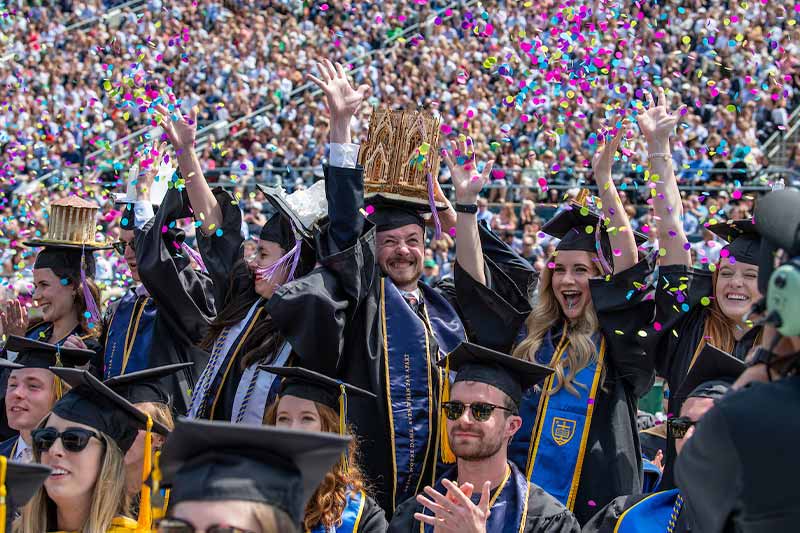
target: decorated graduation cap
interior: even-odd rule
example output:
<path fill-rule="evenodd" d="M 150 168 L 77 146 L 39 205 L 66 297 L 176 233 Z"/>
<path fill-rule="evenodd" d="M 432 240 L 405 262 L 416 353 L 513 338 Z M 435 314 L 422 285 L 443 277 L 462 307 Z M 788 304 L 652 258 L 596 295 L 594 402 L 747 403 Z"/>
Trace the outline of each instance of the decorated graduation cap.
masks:
<path fill-rule="evenodd" d="M 154 478 L 163 480 L 164 484 L 171 487 L 170 506 L 186 501 L 213 501 L 228 500 L 257 502 L 275 507 L 287 513 L 296 524 L 302 523 L 306 504 L 324 477 L 350 442 L 351 438 L 329 433 L 291 430 L 269 426 L 261 426 L 192 420 L 181 418 L 166 442 Z"/>
<path fill-rule="evenodd" d="M 0 456 L 0 495 L 4 496 L 0 500 L 0 533 L 10 532 L 16 510 L 25 505 L 34 495 L 49 476 L 52 470 L 47 466 L 35 463 L 27 464 L 9 461 L 5 456 Z"/>
<path fill-rule="evenodd" d="M 60 346 L 36 340 L 10 334 L 6 344 L 6 350 L 17 353 L 16 360 L 12 362 L 6 359 L 0 359 L 0 367 L 12 369 L 31 368 L 49 369 L 54 366 L 73 367 L 85 365 L 95 356 L 95 352 L 90 350 Z"/>
<path fill-rule="evenodd" d="M 759 254 L 761 243 L 761 238 L 757 231 L 753 218 L 738 220 L 714 224 L 707 226 L 709 230 L 726 241 L 729 244 L 723 248 L 723 251 L 727 250 L 730 258 L 736 261 L 758 266 L 760 257 Z"/>
<path fill-rule="evenodd" d="M 138 163 L 134 163 L 129 170 L 127 178 L 126 192 L 115 194 L 115 204 L 123 208 L 120 223 L 121 229 L 127 230 L 131 230 L 135 229 L 135 221 L 134 204 L 138 201 L 136 187 L 140 171 Z M 158 173 L 154 179 L 153 183 L 147 192 L 148 196 L 145 201 L 147 201 L 153 206 L 154 212 L 160 206 L 167 192 L 169 182 L 176 169 L 170 163 L 162 161 L 159 167 Z"/>
<path fill-rule="evenodd" d="M 160 366 L 113 377 L 103 382 L 106 386 L 133 404 L 142 403 L 159 403 L 170 406 L 172 402 L 161 382 L 162 379 L 194 365 L 194 361 Z"/>
<path fill-rule="evenodd" d="M 614 260 L 607 229 L 602 220 L 602 215 L 594 207 L 585 205 L 588 194 L 588 190 L 582 190 L 576 201 L 571 203 L 563 210 L 557 214 L 542 227 L 543 232 L 561 240 L 555 248 L 560 251 L 583 251 L 597 254 L 607 271 L 611 271 L 610 264 Z M 642 244 L 648 239 L 643 234 L 633 231 L 637 246 Z"/>
<path fill-rule="evenodd" d="M 500 390 L 510 397 L 519 408 L 524 392 L 554 372 L 550 368 L 507 355 L 479 345 L 465 341 L 460 343 L 455 349 L 437 363 L 441 367 L 445 368 L 446 373 L 441 402 L 443 404 L 449 400 L 449 371 L 456 371 L 454 382 L 470 381 L 488 384 Z M 442 450 L 442 457 L 445 462 L 453 462 L 455 458 L 449 445 L 445 424 L 441 424 Z"/>
<path fill-rule="evenodd" d="M 733 383 L 746 368 L 746 364 L 733 356 L 711 345 L 706 343 L 678 389 L 676 397 L 684 400 L 691 397 L 718 399 L 727 393 Z"/>
<path fill-rule="evenodd" d="M 119 447 L 123 453 L 127 452 L 135 441 L 139 430 L 154 431 L 167 435 L 169 430 L 159 423 L 151 420 L 149 416 L 137 409 L 134 405 L 111 389 L 87 371 L 69 368 L 51 367 L 50 370 L 72 387 L 53 407 L 52 412 L 62 418 L 90 426 L 109 436 Z"/>

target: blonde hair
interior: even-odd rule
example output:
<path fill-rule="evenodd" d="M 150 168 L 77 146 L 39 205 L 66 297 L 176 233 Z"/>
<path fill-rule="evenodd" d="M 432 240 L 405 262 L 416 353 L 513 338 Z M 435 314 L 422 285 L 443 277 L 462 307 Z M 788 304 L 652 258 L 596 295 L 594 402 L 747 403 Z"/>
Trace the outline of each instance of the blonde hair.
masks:
<path fill-rule="evenodd" d="M 125 490 L 124 454 L 114 440 L 102 432 L 98 432 L 104 444 L 103 456 L 100 471 L 92 493 L 90 511 L 79 533 L 95 533 L 107 531 L 115 517 L 124 515 L 129 505 L 129 498 Z M 55 516 L 56 505 L 47 494 L 45 488 L 41 487 L 22 510 L 21 516 L 14 522 L 13 531 L 17 533 L 40 533 L 56 529 L 56 524 L 48 524 L 48 519 Z M 34 449 L 34 462 L 41 463 L 41 454 Z M 47 417 L 39 426 L 46 427 Z"/>
<path fill-rule="evenodd" d="M 562 388 L 577 396 L 579 394 L 573 383 L 575 375 L 597 359 L 598 353 L 592 337 L 599 329 L 599 322 L 591 300 L 587 304 L 582 314 L 577 320 L 568 322 L 552 289 L 553 270 L 548 267 L 542 273 L 539 282 L 539 296 L 535 307 L 526 320 L 527 336 L 513 351 L 513 356 L 536 363 L 535 355 L 541 347 L 545 337 L 549 331 L 560 323 L 564 323 L 566 339 L 570 343 L 566 355 L 553 362 L 556 385 L 550 393 L 554 394 Z M 553 338 L 553 345 L 557 348 L 559 341 Z M 555 254 L 548 259 L 548 264 L 554 261 Z M 592 261 L 599 275 L 599 270 L 594 261 Z M 576 385 L 586 388 L 583 384 Z"/>
<path fill-rule="evenodd" d="M 173 414 L 171 408 L 166 404 L 159 402 L 141 402 L 133 404 L 136 408 L 145 414 L 150 416 L 154 423 L 159 423 L 166 427 L 170 431 L 174 430 L 175 424 Z"/>

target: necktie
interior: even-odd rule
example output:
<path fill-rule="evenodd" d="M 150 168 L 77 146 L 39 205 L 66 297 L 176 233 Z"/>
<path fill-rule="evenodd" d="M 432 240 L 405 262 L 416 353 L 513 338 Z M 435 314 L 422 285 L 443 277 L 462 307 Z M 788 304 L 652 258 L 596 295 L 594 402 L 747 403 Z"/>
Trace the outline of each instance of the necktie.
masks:
<path fill-rule="evenodd" d="M 411 293 L 404 293 L 404 298 L 413 311 L 417 314 L 419 313 L 419 302 L 415 295 Z"/>

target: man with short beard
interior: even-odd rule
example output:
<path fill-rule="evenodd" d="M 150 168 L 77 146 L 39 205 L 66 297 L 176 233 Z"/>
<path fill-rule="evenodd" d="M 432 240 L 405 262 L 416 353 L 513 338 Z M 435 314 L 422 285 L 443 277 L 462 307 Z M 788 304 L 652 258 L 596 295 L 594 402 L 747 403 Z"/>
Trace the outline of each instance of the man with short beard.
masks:
<path fill-rule="evenodd" d="M 433 487 L 425 487 L 424 494 L 411 498 L 399 506 L 389 527 L 389 533 L 432 532 L 442 533 L 563 532 L 579 532 L 580 527 L 573 514 L 559 502 L 535 484 L 529 482 L 507 455 L 508 444 L 523 423 L 518 413 L 523 392 L 551 373 L 551 369 L 465 342 L 439 363 L 447 369 L 457 371 L 454 384 L 450 388 L 449 399 L 442 404 L 447 417 L 444 447 L 450 447 L 457 460 L 456 467 L 446 472 Z"/>

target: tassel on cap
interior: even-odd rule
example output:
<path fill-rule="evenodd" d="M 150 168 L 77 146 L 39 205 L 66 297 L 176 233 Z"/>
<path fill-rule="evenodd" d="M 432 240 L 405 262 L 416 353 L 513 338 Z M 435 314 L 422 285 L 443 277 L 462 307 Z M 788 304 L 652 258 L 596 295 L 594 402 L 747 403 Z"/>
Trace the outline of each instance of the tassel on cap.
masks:
<path fill-rule="evenodd" d="M 151 480 L 150 495 L 150 504 L 151 526 L 153 532 L 155 532 L 156 528 L 152 528 L 159 520 L 165 516 L 166 512 L 166 504 L 163 500 L 160 487 L 162 479 L 162 473 L 159 465 L 160 461 L 161 451 L 156 451 L 153 455 Z"/>
<path fill-rule="evenodd" d="M 441 457 L 443 462 L 447 464 L 451 464 L 455 462 L 456 458 L 450 446 L 446 423 L 446 418 L 443 405 L 450 400 L 450 381 L 449 358 L 447 358 L 443 378 L 442 390 L 440 404 L 440 423 Z"/>
<path fill-rule="evenodd" d="M 7 472 L 7 463 L 8 459 L 4 456 L 0 456 L 0 533 L 5 533 L 7 510 L 6 498 L 7 498 L 6 476 Z"/>
<path fill-rule="evenodd" d="M 82 291 L 87 311 L 90 316 L 90 321 L 93 323 L 94 327 L 98 327 L 101 320 L 100 312 L 97 304 L 86 281 L 86 257 L 82 249 L 80 275 L 81 279 Z"/>
<path fill-rule="evenodd" d="M 58 376 L 54 376 L 54 389 L 56 401 L 60 400 L 63 396 L 64 392 L 64 385 L 62 381 Z M 59 367 L 63 366 L 61 361 L 60 354 L 60 345 L 56 345 L 56 355 L 55 366 Z"/>
<path fill-rule="evenodd" d="M 343 436 L 346 435 L 346 425 L 347 403 L 347 399 L 346 390 L 344 384 L 340 383 L 339 410 L 339 434 Z M 348 452 L 346 449 L 342 455 L 342 460 L 346 474 L 349 470 L 348 457 Z"/>
<path fill-rule="evenodd" d="M 142 485 L 140 495 L 139 515 L 137 521 L 137 531 L 151 531 L 152 525 L 151 490 L 147 483 L 151 473 L 153 452 L 152 447 L 152 430 L 153 422 L 151 417 L 147 415 L 146 431 L 144 442 L 144 454 L 142 474 Z"/>

